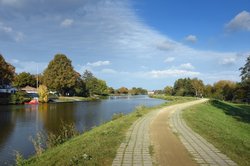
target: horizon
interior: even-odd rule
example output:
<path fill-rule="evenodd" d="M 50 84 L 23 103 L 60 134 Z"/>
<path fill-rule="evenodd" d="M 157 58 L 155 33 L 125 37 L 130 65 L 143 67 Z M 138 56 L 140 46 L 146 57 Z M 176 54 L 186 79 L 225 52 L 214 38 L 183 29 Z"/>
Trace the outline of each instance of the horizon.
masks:
<path fill-rule="evenodd" d="M 79 0 L 70 1 L 66 0 L 59 3 L 58 0 L 34 2 L 30 0 L 19 1 L 15 0 L 10 1 L 0 0 L 0 52 L 6 60 L 16 68 L 16 73 L 29 72 L 35 75 L 38 65 L 40 74 L 57 53 L 63 53 L 71 60 L 75 70 L 81 74 L 87 69 L 91 71 L 97 77 L 106 81 L 108 85 L 117 89 L 124 86 L 128 88 L 141 87 L 150 90 L 162 89 L 168 85 L 173 86 L 175 80 L 186 77 L 202 79 L 205 84 L 212 84 L 220 80 L 240 81 L 240 73 L 239 68 L 243 66 L 250 53 L 250 7 L 245 0 L 235 2 L 221 1 L 219 5 L 214 1 L 201 2 L 196 0 L 189 2 L 174 2 L 161 0 L 142 2 L 110 0 L 83 1 Z M 35 9 L 34 6 L 40 7 Z"/>

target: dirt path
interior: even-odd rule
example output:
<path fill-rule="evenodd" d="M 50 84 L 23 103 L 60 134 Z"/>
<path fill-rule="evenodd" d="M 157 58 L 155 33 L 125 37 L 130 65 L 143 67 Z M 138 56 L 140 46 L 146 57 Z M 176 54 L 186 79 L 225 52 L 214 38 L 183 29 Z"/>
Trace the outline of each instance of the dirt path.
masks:
<path fill-rule="evenodd" d="M 154 164 L 162 166 L 181 166 L 188 165 L 186 166 L 203 165 L 236 165 L 236 164 L 212 145 L 200 136 L 192 131 L 185 123 L 181 117 L 181 111 L 190 106 L 201 103 L 206 101 L 206 99 L 199 100 L 190 102 L 166 107 L 160 110 L 156 110 L 139 119 L 132 125 L 127 133 L 126 140 L 122 143 L 117 151 L 117 155 L 113 162 L 112 166 L 151 166 Z M 150 148 L 152 144 L 154 148 L 154 158 L 153 160 L 150 154 Z"/>
<path fill-rule="evenodd" d="M 178 138 L 176 134 L 174 134 L 171 128 L 169 123 L 169 119 L 172 113 L 176 111 L 176 109 L 183 109 L 189 106 L 203 102 L 205 101 L 203 100 L 198 100 L 200 101 L 195 101 L 166 107 L 159 112 L 158 113 L 154 118 L 151 124 L 150 129 L 151 141 L 154 146 L 155 156 L 155 160 L 157 164 L 164 166 L 175 166 L 188 165 L 190 166 L 197 165 L 181 142 Z"/>

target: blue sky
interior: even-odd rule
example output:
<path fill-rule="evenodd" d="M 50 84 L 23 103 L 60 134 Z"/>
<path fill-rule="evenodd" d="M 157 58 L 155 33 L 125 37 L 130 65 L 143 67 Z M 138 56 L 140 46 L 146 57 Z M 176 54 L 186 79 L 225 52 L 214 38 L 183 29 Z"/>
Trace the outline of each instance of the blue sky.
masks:
<path fill-rule="evenodd" d="M 85 69 L 91 70 L 98 78 L 106 80 L 109 86 L 116 88 L 123 86 L 130 87 L 136 86 L 151 89 L 161 89 L 168 85 L 172 85 L 176 79 L 186 77 L 197 77 L 210 84 L 222 79 L 240 81 L 238 69 L 244 65 L 247 57 L 250 53 L 250 5 L 248 0 L 203 0 L 192 0 L 188 1 L 172 0 L 102 0 L 0 0 L 0 52 L 6 60 L 16 67 L 16 72 L 27 72 L 36 73 L 36 66 L 40 67 L 39 72 L 43 71 L 56 53 L 64 53 L 71 59 L 75 70 L 82 74 Z"/>

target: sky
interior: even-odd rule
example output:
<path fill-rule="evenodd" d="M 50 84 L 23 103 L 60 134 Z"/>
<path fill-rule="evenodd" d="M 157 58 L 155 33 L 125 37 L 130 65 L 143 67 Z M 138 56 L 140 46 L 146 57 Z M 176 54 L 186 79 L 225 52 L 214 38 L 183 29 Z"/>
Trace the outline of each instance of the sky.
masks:
<path fill-rule="evenodd" d="M 168 85 L 172 86 L 177 79 L 186 77 L 202 79 L 205 84 L 212 84 L 219 80 L 225 80 L 240 81 L 240 73 L 239 68 L 245 64 L 247 58 L 250 54 L 250 4 L 248 0 L 191 0 L 187 1 L 181 0 L 0 0 L 0 52 L 8 62 L 15 66 L 17 74 L 24 71 L 35 74 L 37 70 L 42 73 L 57 52 L 64 54 L 71 60 L 75 70 L 81 74 L 86 70 L 90 70 L 97 77 L 106 81 L 108 85 L 117 88 L 124 86 L 129 88 L 134 87 L 142 87 L 149 90 L 162 89 Z"/>

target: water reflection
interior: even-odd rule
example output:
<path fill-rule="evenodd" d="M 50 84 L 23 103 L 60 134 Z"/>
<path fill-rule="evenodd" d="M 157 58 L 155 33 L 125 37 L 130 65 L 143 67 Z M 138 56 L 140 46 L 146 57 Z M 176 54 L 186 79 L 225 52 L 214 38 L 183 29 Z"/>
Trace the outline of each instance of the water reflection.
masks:
<path fill-rule="evenodd" d="M 126 114 L 130 112 L 138 105 L 142 105 L 151 106 L 159 104 L 164 102 L 164 101 L 156 99 L 145 98 L 145 96 L 138 97 L 136 98 L 117 99 L 89 102 L 61 103 L 54 103 L 34 105 L 0 106 L 0 165 L 7 161 L 9 165 L 12 164 L 14 160 L 13 155 L 13 151 L 16 150 L 22 153 L 25 158 L 34 153 L 34 149 L 29 137 L 34 137 L 37 132 L 41 131 L 46 133 L 50 132 L 57 133 L 60 129 L 62 127 L 62 123 L 74 123 L 79 131 L 83 132 L 82 131 L 90 129 L 94 126 L 98 126 L 102 123 L 111 119 L 114 113 L 122 112 Z"/>

